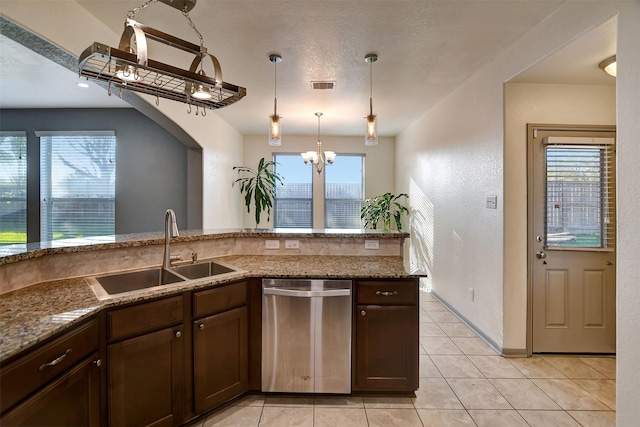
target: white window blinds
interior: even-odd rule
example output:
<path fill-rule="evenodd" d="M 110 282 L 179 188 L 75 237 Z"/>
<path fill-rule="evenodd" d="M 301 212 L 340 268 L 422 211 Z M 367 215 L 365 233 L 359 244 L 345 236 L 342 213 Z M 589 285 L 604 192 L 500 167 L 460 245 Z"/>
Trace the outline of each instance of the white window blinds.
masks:
<path fill-rule="evenodd" d="M 594 138 L 550 137 L 545 140 L 546 174 L 545 246 L 552 247 L 590 248 L 611 249 L 615 247 L 615 146 L 613 138 Z"/>
<path fill-rule="evenodd" d="M 40 185 L 41 189 L 41 240 L 46 241 L 69 238 L 110 235 L 115 234 L 115 196 L 116 140 L 114 132 L 71 132 L 57 133 L 37 132 L 36 135 L 40 137 L 41 167 Z"/>
<path fill-rule="evenodd" d="M 274 170 L 283 177 L 283 185 L 276 185 L 276 194 L 274 206 L 275 213 L 274 218 L 274 226 L 277 228 L 311 228 L 313 225 L 313 205 L 312 168 L 304 164 L 299 154 L 276 154 L 274 157 L 275 165 Z"/>
<path fill-rule="evenodd" d="M 26 210 L 27 176 L 27 141 L 25 132 L 0 132 L 0 244 L 7 244 L 26 243 L 27 239 Z"/>
<path fill-rule="evenodd" d="M 364 155 L 347 155 L 343 154 L 336 157 L 334 164 L 324 169 L 325 177 L 325 228 L 345 228 L 357 229 L 362 228 L 360 213 L 364 199 Z"/>

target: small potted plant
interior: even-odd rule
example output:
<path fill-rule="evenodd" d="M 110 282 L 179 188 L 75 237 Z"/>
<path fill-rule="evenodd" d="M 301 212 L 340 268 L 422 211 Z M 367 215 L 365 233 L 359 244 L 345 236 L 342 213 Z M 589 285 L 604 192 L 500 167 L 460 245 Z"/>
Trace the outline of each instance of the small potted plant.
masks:
<path fill-rule="evenodd" d="M 256 169 L 243 166 L 237 166 L 232 168 L 239 174 L 244 173 L 249 175 L 235 180 L 232 185 L 233 187 L 237 182 L 240 186 L 240 191 L 243 196 L 248 213 L 250 213 L 252 203 L 253 204 L 255 217 L 256 229 L 260 221 L 262 212 L 266 210 L 268 222 L 269 220 L 277 183 L 283 184 L 283 178 L 271 169 L 276 163 L 272 161 L 267 161 L 263 158 L 261 158 Z"/>
<path fill-rule="evenodd" d="M 408 209 L 400 202 L 400 198 L 408 199 L 408 195 L 404 193 L 396 195 L 389 193 L 366 199 L 361 210 L 361 219 L 363 219 L 365 228 L 369 227 L 373 229 L 377 229 L 378 224 L 381 220 L 384 227 L 384 231 L 391 231 L 391 218 L 393 218 L 397 231 L 402 231 L 402 226 L 401 219 L 402 215 L 409 213 Z"/>

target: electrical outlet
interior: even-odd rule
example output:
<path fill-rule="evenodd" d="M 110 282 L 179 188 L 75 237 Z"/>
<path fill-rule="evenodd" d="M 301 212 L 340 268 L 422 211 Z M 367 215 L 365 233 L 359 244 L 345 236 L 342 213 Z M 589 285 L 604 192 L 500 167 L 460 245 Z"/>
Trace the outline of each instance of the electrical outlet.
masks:
<path fill-rule="evenodd" d="M 475 293 L 473 288 L 469 288 L 468 291 L 468 293 L 469 301 L 473 302 L 474 301 Z"/>
<path fill-rule="evenodd" d="M 379 248 L 379 241 L 377 240 L 365 240 L 365 249 L 372 250 L 378 250 Z"/>
<path fill-rule="evenodd" d="M 279 240 L 265 240 L 265 249 L 278 249 L 280 248 L 280 244 Z"/>
<path fill-rule="evenodd" d="M 497 209 L 497 196 L 493 195 L 495 196 L 486 196 L 486 208 L 489 209 Z"/>
<path fill-rule="evenodd" d="M 299 240 L 286 240 L 285 243 L 285 248 L 288 249 L 299 249 Z"/>

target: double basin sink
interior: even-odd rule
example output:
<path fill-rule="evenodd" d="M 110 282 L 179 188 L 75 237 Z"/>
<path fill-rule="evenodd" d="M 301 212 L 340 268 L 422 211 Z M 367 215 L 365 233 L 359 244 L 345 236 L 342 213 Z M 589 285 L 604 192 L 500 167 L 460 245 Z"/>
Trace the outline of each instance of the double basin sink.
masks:
<path fill-rule="evenodd" d="M 225 275 L 225 274 L 237 272 L 238 270 L 228 266 L 211 261 L 199 262 L 175 266 L 168 269 L 160 267 L 155 267 L 125 272 L 104 275 L 86 278 L 89 284 L 99 299 L 105 299 L 111 296 L 134 292 L 192 280 Z"/>

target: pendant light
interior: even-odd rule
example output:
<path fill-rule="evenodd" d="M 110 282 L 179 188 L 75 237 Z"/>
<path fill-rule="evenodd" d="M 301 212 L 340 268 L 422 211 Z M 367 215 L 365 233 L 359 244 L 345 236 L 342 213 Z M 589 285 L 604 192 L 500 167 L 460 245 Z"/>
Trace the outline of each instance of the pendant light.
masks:
<path fill-rule="evenodd" d="M 277 63 L 282 62 L 282 57 L 279 55 L 273 54 L 269 56 L 269 60 L 274 64 L 274 113 L 270 117 L 269 140 L 269 144 L 273 146 L 280 146 L 282 142 L 281 139 L 281 117 L 277 113 Z"/>
<path fill-rule="evenodd" d="M 316 151 L 308 151 L 300 154 L 301 155 L 305 164 L 311 163 L 315 168 L 319 175 L 327 164 L 333 164 L 336 156 L 336 153 L 332 151 L 325 151 L 323 156 L 322 143 L 320 139 L 320 117 L 324 114 L 321 112 L 316 112 L 315 114 L 318 118 L 318 135 Z"/>
<path fill-rule="evenodd" d="M 365 55 L 365 61 L 370 64 L 370 109 L 369 113 L 366 118 L 365 145 L 370 146 L 378 145 L 377 126 L 377 117 L 373 114 L 372 97 L 372 89 L 373 85 L 372 80 L 372 66 L 373 62 L 376 62 L 378 58 L 376 54 L 370 54 Z"/>

